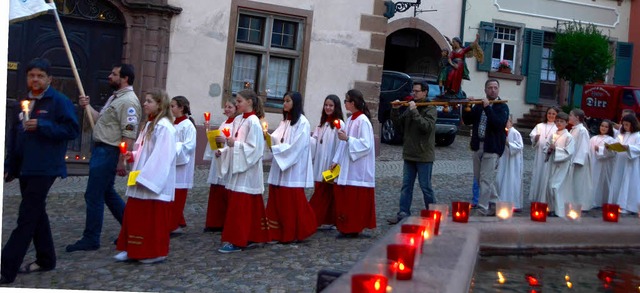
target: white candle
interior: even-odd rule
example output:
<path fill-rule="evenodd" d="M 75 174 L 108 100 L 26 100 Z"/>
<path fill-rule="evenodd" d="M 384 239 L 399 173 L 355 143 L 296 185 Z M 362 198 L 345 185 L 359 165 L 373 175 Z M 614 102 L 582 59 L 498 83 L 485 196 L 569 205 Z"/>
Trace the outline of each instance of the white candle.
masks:
<path fill-rule="evenodd" d="M 29 110 L 30 102 L 29 100 L 25 100 L 21 102 L 22 110 L 24 113 L 24 119 L 25 121 L 29 120 Z"/>

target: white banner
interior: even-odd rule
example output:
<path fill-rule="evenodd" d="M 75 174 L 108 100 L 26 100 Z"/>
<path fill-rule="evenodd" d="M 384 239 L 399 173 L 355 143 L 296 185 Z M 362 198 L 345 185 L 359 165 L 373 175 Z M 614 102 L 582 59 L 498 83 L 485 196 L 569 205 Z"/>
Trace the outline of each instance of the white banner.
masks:
<path fill-rule="evenodd" d="M 9 13 L 9 22 L 13 23 L 35 17 L 39 15 L 47 12 L 48 10 L 55 9 L 55 5 L 52 3 L 48 3 L 43 0 L 10 0 Z"/>

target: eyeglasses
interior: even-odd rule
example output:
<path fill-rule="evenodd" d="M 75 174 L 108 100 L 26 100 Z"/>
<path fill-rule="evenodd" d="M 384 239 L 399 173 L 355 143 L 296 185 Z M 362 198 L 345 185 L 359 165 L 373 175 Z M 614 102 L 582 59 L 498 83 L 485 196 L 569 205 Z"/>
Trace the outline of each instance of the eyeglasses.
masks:
<path fill-rule="evenodd" d="M 350 100 L 345 99 L 344 102 L 345 104 L 349 102 L 353 102 L 354 101 Z"/>

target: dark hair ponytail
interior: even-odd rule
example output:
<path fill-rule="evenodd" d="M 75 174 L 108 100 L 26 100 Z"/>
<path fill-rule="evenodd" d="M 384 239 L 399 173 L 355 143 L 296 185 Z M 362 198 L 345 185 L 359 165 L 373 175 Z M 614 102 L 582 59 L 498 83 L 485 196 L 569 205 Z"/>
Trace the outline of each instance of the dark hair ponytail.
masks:
<path fill-rule="evenodd" d="M 370 120 L 371 118 L 370 112 L 367 106 L 362 93 L 359 90 L 355 89 L 350 89 L 346 94 L 347 97 L 353 102 L 355 107 L 360 111 L 362 111 L 365 116 Z"/>
<path fill-rule="evenodd" d="M 192 115 L 190 108 L 190 103 L 186 97 L 182 96 L 176 96 L 171 99 L 176 102 L 177 106 L 183 108 L 183 114 L 187 116 L 190 121 L 196 126 L 194 119 L 190 116 Z"/>

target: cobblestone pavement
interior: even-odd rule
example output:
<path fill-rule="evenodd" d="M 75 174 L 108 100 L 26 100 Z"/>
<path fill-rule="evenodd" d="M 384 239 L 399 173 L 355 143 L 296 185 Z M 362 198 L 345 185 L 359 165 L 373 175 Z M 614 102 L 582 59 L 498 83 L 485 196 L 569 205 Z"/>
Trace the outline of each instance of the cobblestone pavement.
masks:
<path fill-rule="evenodd" d="M 137 263 L 118 263 L 111 257 L 117 253 L 112 242 L 119 234 L 119 225 L 106 209 L 101 248 L 97 251 L 66 253 L 63 248 L 81 236 L 84 227 L 85 207 L 83 195 L 86 185 L 87 177 L 72 177 L 56 181 L 49 195 L 47 208 L 51 223 L 58 260 L 57 268 L 50 272 L 19 275 L 12 287 L 95 290 L 184 292 L 314 292 L 317 274 L 321 269 L 348 270 L 389 227 L 385 219 L 394 216 L 397 211 L 402 172 L 402 147 L 381 144 L 379 157 L 376 166 L 376 199 L 377 229 L 366 231 L 372 238 L 343 240 L 335 238 L 337 230 L 319 231 L 304 242 L 289 245 L 269 244 L 232 254 L 221 254 L 216 251 L 221 246 L 220 233 L 203 233 L 208 191 L 206 180 L 208 167 L 197 169 L 194 188 L 190 192 L 185 210 L 188 226 L 182 235 L 172 238 L 169 256 L 163 263 L 148 265 Z M 437 160 L 433 169 L 433 186 L 439 203 L 448 203 L 457 200 L 470 200 L 472 177 L 471 156 L 468 137 L 458 136 L 453 145 L 436 149 Z M 15 225 L 20 198 L 17 181 L 4 185 L 2 239 L 4 245 Z M 530 146 L 525 147 L 525 177 L 523 190 L 528 191 L 531 163 L 533 153 Z M 424 206 L 421 193 L 416 185 L 412 213 L 418 213 Z M 125 185 L 124 178 L 118 178 L 116 184 L 118 190 L 122 195 Z M 35 260 L 35 252 L 32 246 L 25 259 L 25 263 Z M 312 190 L 307 190 L 307 195 L 311 196 Z M 520 216 L 528 216 L 525 211 Z"/>

